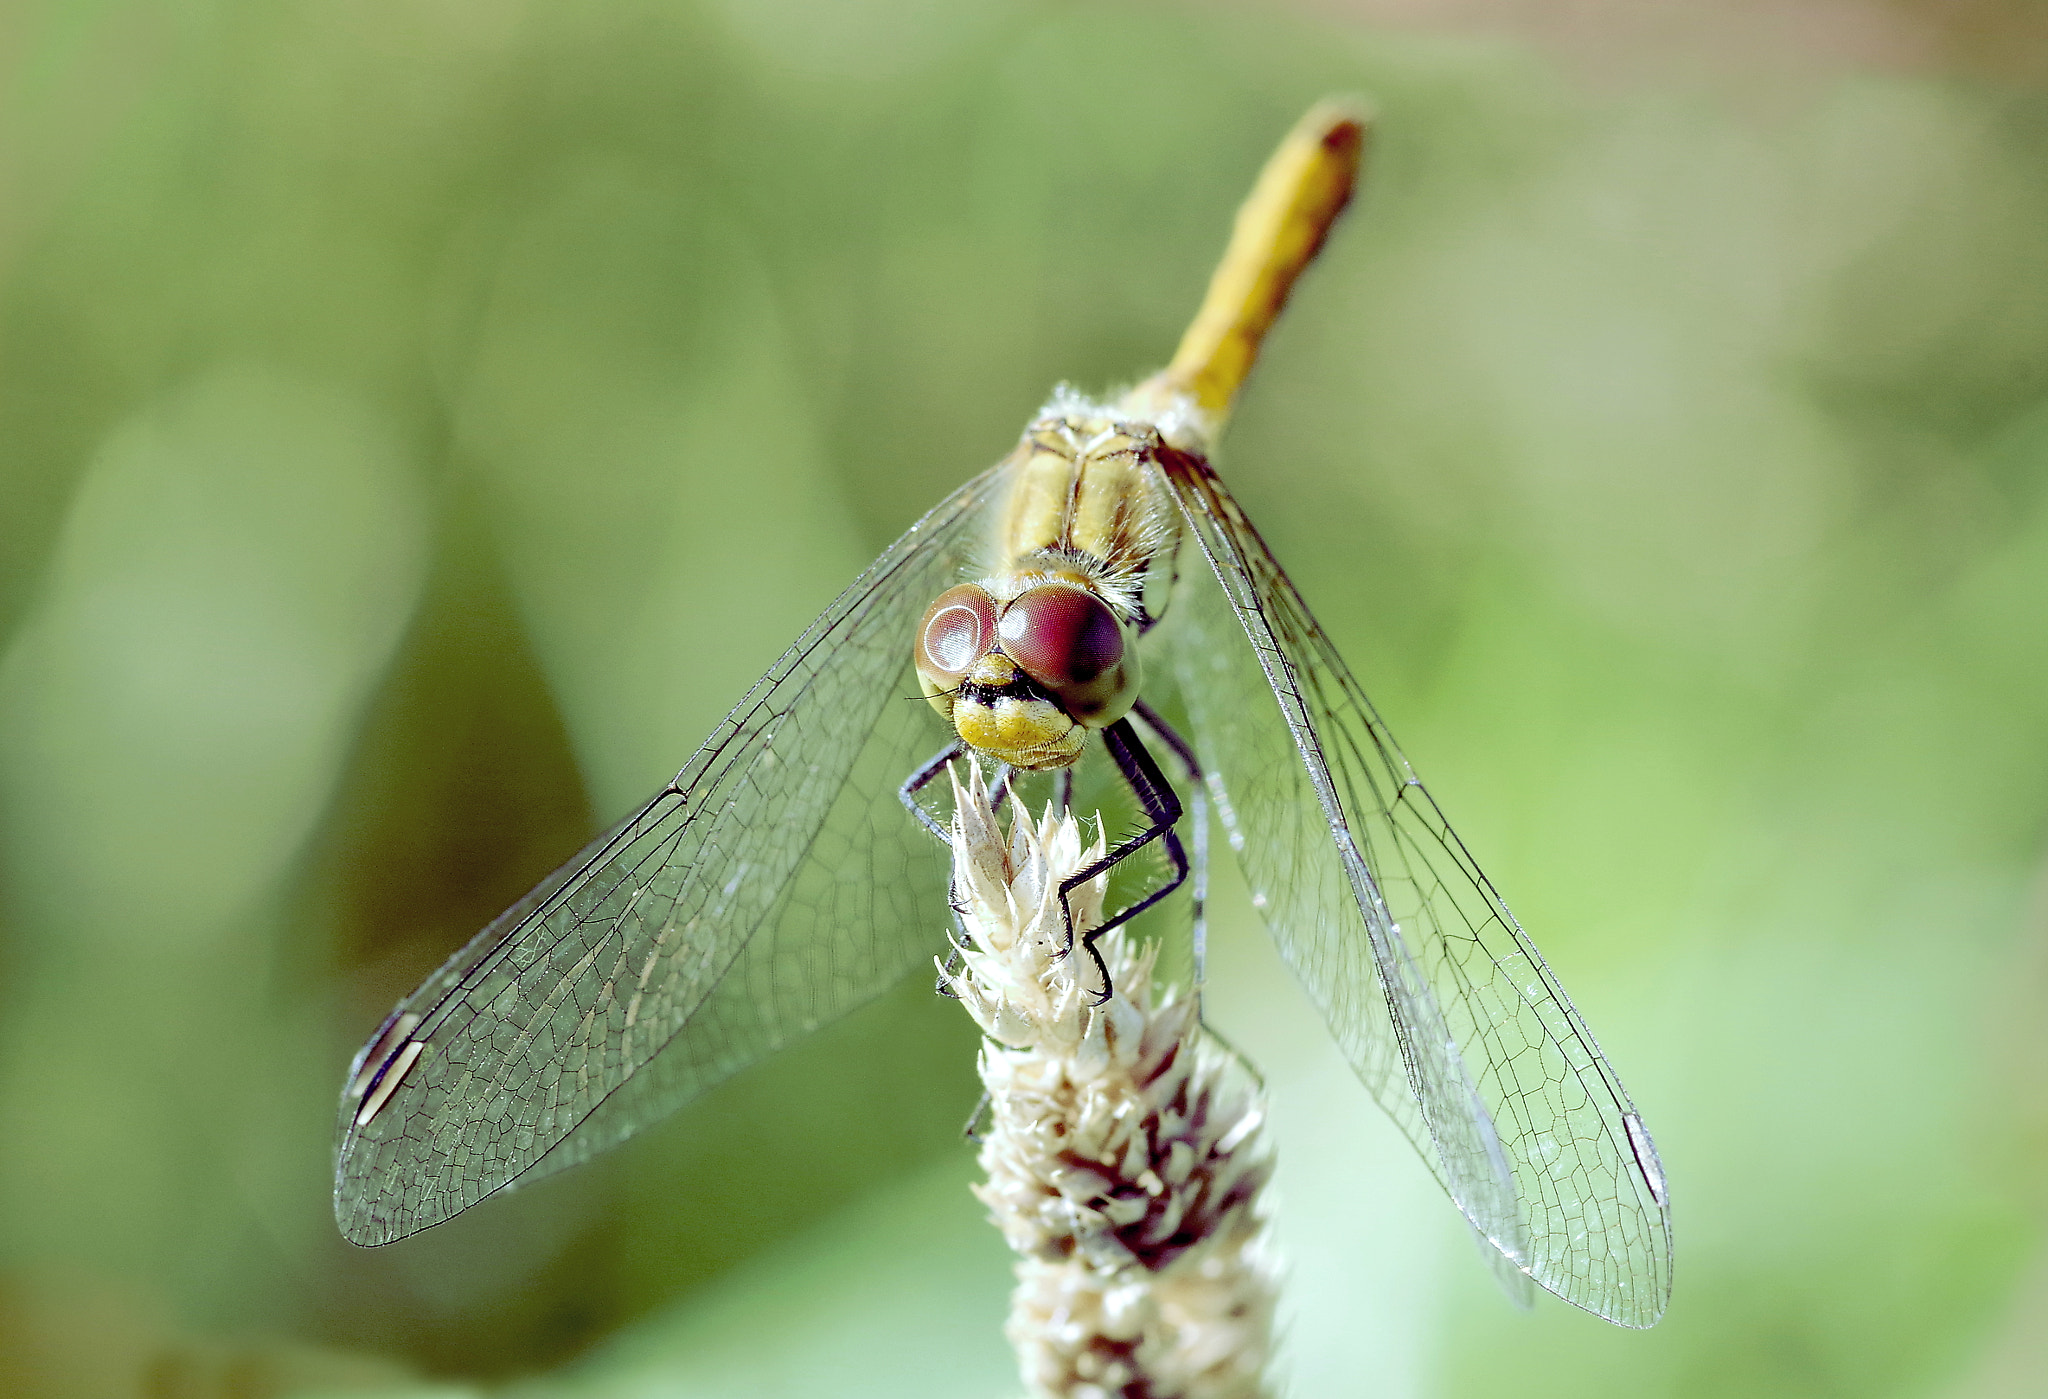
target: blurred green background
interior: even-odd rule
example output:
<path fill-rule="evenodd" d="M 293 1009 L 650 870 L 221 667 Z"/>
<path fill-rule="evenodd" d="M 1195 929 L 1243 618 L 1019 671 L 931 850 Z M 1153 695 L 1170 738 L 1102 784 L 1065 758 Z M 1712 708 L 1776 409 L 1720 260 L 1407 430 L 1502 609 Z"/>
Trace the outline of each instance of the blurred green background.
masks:
<path fill-rule="evenodd" d="M 1566 980 L 1657 1133 L 1674 1188 L 1677 1292 L 1660 1329 L 1629 1335 L 1546 1300 L 1524 1315 L 1496 1294 L 1454 1211 L 1334 1057 L 1238 895 L 1219 900 L 1213 1015 L 1270 1075 L 1288 1281 L 1285 1370 L 1300 1396 L 2023 1396 L 2048 1385 L 2048 883 L 2048 84 L 2048 33 L 2026 6 L 1830 2 L 1722 7 L 1443 5 L 956 4 L 943 0 L 366 0 L 362 4 L 19 1 L 0 15 L 0 1392 L 31 1396 L 520 1395 L 1009 1395 L 1005 1252 L 967 1193 L 974 1035 L 921 980 L 737 1080 L 613 1157 L 369 1254 L 342 1244 L 329 1216 L 330 1114 L 348 1056 L 399 993 L 608 819 L 656 787 L 837 588 L 942 492 L 1003 452 L 1054 382 L 1124 383 L 1168 354 L 1257 163 L 1302 107 L 1327 90 L 1369 93 L 1385 116 L 1368 189 L 1283 324 L 1222 455 L 1223 466 L 1466 836 Z"/>

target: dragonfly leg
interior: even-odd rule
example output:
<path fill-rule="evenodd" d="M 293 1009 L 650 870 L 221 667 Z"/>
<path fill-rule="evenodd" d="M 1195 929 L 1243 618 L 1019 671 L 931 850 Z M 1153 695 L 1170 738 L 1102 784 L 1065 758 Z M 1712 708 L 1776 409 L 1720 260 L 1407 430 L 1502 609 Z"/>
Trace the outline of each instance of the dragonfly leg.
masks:
<path fill-rule="evenodd" d="M 918 768 L 898 789 L 899 799 L 909 812 L 939 841 L 951 844 L 951 834 L 918 799 L 918 795 L 966 751 L 964 744 L 955 741 Z M 949 901 L 954 927 L 953 935 L 948 938 L 948 956 L 934 989 L 938 994 L 957 999 L 947 980 L 958 972 L 962 948 L 967 937 L 963 914 L 953 892 L 949 889 Z"/>
<path fill-rule="evenodd" d="M 1206 881 L 1208 858 L 1208 796 L 1204 777 L 1190 745 L 1168 724 L 1141 700 L 1134 707 L 1134 711 L 1178 760 L 1188 780 L 1191 823 L 1192 871 L 1192 992 L 1199 1016 L 1206 971 Z M 1262 1092 L 1266 1084 L 1259 1066 L 1202 1016 L 1203 1030 L 1231 1055 Z"/>
<path fill-rule="evenodd" d="M 968 934 L 966 928 L 966 911 L 958 896 L 956 888 L 949 887 L 947 903 L 954 927 L 948 938 L 948 954 L 935 981 L 934 992 L 950 999 L 959 1000 L 959 994 L 950 986 L 950 979 L 959 974 L 964 952 L 968 944 Z"/>
<path fill-rule="evenodd" d="M 988 790 L 991 811 L 999 812 L 1011 794 L 1015 771 L 1010 764 L 998 761 L 996 775 Z"/>
<path fill-rule="evenodd" d="M 945 772 L 951 763 L 965 753 L 965 745 L 956 740 L 918 768 L 898 789 L 899 799 L 909 812 L 941 843 L 950 844 L 952 839 L 950 831 L 918 801 L 919 794 Z"/>
<path fill-rule="evenodd" d="M 1141 699 L 1134 706 L 1134 712 L 1179 762 L 1188 784 L 1190 813 L 1191 879 L 1191 923 L 1192 995 L 1199 1001 L 1206 976 L 1206 910 L 1208 857 L 1209 853 L 1208 799 L 1204 775 L 1191 747 L 1178 732 Z"/>
<path fill-rule="evenodd" d="M 1073 890 L 1110 869 L 1153 840 L 1161 840 L 1172 872 L 1162 885 L 1110 917 L 1080 939 L 1102 976 L 1103 990 L 1097 1003 L 1106 1002 L 1112 991 L 1106 965 L 1095 943 L 1099 938 L 1165 898 L 1187 879 L 1190 864 L 1174 827 L 1184 812 L 1178 797 L 1127 718 L 1116 721 L 1103 731 L 1105 745 L 1150 824 L 1061 883 L 1059 895 L 1068 933 L 1068 951 L 1074 944 L 1070 897 Z"/>
<path fill-rule="evenodd" d="M 955 741 L 918 768 L 898 789 L 899 799 L 917 820 L 941 842 L 951 844 L 951 831 L 917 800 L 920 793 L 935 782 L 951 763 L 966 753 L 965 743 Z M 1007 763 L 997 762 L 995 776 L 988 789 L 991 808 L 999 812 L 1010 794 L 1014 779 L 1014 769 Z"/>
<path fill-rule="evenodd" d="M 962 1134 L 964 1139 L 971 1143 L 978 1145 L 984 1140 L 979 1126 L 992 1107 L 992 1096 L 985 1088 L 970 1117 L 963 1126 Z"/>

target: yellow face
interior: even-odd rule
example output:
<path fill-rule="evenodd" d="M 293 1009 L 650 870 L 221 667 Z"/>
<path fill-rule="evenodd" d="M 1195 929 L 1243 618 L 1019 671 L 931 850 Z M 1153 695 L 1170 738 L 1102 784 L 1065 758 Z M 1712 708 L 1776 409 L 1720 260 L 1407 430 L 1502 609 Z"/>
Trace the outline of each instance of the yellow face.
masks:
<path fill-rule="evenodd" d="M 1067 767 L 1081 756 L 1088 730 L 1106 727 L 1128 713 L 1138 695 L 1139 668 L 1131 629 L 1101 597 L 1076 582 L 1039 582 L 1004 602 L 974 583 L 950 589 L 932 604 L 919 628 L 914 655 L 925 695 L 969 746 L 1020 769 L 1037 771 Z"/>

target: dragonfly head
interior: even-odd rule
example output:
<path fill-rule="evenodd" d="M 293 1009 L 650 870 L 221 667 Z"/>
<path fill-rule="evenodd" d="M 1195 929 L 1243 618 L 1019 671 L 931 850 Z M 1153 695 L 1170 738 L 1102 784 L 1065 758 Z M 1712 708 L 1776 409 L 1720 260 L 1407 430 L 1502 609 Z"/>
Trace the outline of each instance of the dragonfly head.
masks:
<path fill-rule="evenodd" d="M 1074 581 L 1040 581 L 1003 600 L 978 583 L 948 589 L 929 608 L 916 636 L 915 661 L 926 696 L 969 746 L 1025 771 L 1068 767 L 1082 755 L 1088 730 L 1104 728 L 1127 714 L 1138 696 L 1139 666 L 1130 625 L 1094 591 Z"/>

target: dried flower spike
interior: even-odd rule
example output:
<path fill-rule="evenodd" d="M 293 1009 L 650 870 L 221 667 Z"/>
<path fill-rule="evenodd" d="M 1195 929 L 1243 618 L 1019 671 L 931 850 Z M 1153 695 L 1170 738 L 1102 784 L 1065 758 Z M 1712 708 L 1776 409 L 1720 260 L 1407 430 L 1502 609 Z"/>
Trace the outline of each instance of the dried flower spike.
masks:
<path fill-rule="evenodd" d="M 1106 1001 L 1092 958 L 1069 953 L 1058 885 L 1102 853 L 1084 846 L 1077 821 L 1052 807 L 1035 823 L 1019 809 L 1006 840 L 977 770 L 964 788 L 954 779 L 954 900 L 965 936 L 956 969 L 941 968 L 942 979 L 988 1036 L 979 1063 L 990 1106 L 980 1159 L 988 1180 L 975 1189 L 1020 1260 L 1008 1331 L 1033 1396 L 1246 1399 L 1261 1394 L 1271 1340 L 1275 1280 L 1259 1200 L 1272 1166 L 1260 1129 L 1264 1109 L 1257 1088 L 1232 1056 L 1203 1034 L 1195 1002 L 1152 986 L 1154 947 L 1135 947 L 1115 928 L 1097 944 L 1111 979 Z M 1073 891 L 1076 938 L 1101 922 L 1101 880 Z"/>

